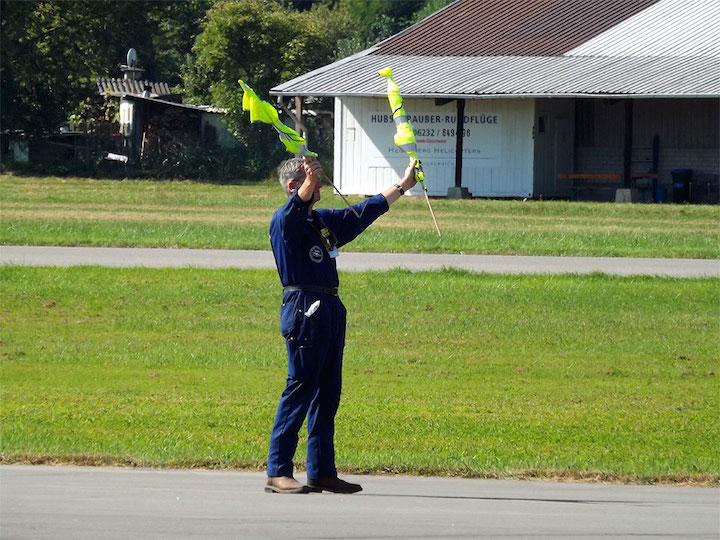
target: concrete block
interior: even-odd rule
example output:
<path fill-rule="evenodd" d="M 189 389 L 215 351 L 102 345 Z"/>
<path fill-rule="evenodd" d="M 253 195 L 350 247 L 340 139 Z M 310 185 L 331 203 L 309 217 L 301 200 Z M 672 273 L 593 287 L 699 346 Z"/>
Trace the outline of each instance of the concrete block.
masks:
<path fill-rule="evenodd" d="M 616 189 L 615 198 L 615 203 L 626 203 L 641 202 L 640 194 L 638 189 L 620 188 Z"/>
<path fill-rule="evenodd" d="M 467 187 L 449 187 L 447 193 L 447 199 L 464 199 L 472 197 Z"/>

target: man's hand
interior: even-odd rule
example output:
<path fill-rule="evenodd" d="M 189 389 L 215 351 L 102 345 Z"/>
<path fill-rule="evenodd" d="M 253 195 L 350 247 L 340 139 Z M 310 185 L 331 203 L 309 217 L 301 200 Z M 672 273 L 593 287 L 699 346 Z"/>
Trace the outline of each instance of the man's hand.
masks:
<path fill-rule="evenodd" d="M 407 168 L 399 184 L 391 187 L 384 191 L 383 194 L 389 205 L 392 204 L 401 197 L 404 192 L 415 186 L 417 182 L 415 179 L 415 166 L 418 160 L 413 159 Z M 397 186 L 400 186 L 402 193 L 398 188 Z"/>
<path fill-rule="evenodd" d="M 310 158 L 306 157 L 304 161 L 304 167 L 306 176 L 306 180 L 316 183 L 320 181 L 322 174 L 322 166 L 320 162 L 315 158 Z"/>
<path fill-rule="evenodd" d="M 418 183 L 415 179 L 415 168 L 417 163 L 417 159 L 413 159 L 408 166 L 400 183 L 402 187 L 406 190 L 410 189 Z"/>
<path fill-rule="evenodd" d="M 319 192 L 321 185 L 322 167 L 319 161 L 314 158 L 305 158 L 304 164 L 305 178 L 302 184 L 298 190 L 298 195 L 303 201 L 307 201 L 313 198 L 316 203 L 320 198 Z"/>

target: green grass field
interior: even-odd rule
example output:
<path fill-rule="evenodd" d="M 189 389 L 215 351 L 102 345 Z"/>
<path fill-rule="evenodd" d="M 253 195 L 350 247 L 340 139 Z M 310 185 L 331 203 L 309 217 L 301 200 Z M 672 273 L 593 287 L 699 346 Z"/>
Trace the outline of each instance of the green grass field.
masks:
<path fill-rule="evenodd" d="M 444 236 L 437 238 L 423 197 L 404 197 L 368 231 L 345 249 L 359 251 L 658 257 L 720 258 L 720 206 L 586 203 L 559 201 L 452 200 L 435 199 L 433 205 Z M 2 175 L 0 179 L 0 244 L 31 245 L 129 246 L 247 249 L 268 249 L 267 229 L 271 214 L 283 203 L 284 195 L 276 182 L 227 186 L 184 182 L 95 180 L 74 178 L 42 178 Z M 321 206 L 339 207 L 343 203 L 326 188 Z M 352 202 L 360 202 L 361 197 L 350 197 Z"/>
<path fill-rule="evenodd" d="M 719 280 L 591 276 L 500 276 L 452 271 L 417 273 L 397 271 L 380 273 L 343 274 L 342 297 L 350 313 L 344 372 L 344 396 L 338 418 L 336 441 L 339 467 L 344 471 L 507 477 L 582 478 L 632 482 L 689 482 L 714 485 L 720 484 Z M 261 469 L 266 456 L 269 431 L 285 375 L 284 343 L 278 333 L 279 285 L 275 271 L 1 267 L 2 303 L 0 309 L 1 461 L 59 462 Z M 304 460 L 302 441 L 297 463 Z"/>

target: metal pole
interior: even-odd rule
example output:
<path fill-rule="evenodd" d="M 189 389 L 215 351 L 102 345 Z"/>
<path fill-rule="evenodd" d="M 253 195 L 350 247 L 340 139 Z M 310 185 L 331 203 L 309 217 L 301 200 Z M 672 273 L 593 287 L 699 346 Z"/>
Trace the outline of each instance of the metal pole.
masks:
<path fill-rule="evenodd" d="M 624 138 L 623 161 L 623 183 L 625 188 L 632 188 L 632 151 L 633 129 L 633 99 L 626 99 L 624 102 L 625 107 L 624 122 Z"/>
<path fill-rule="evenodd" d="M 462 188 L 462 170 L 463 158 L 462 160 L 463 146 L 464 120 L 465 99 L 457 99 L 457 111 L 456 134 L 456 148 L 455 171 L 455 188 Z"/>

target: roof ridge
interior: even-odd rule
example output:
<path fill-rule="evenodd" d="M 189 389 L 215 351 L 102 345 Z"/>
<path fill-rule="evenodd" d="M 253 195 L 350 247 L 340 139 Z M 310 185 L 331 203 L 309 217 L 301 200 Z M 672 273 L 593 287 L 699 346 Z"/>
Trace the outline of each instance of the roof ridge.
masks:
<path fill-rule="evenodd" d="M 386 42 L 399 36 L 409 31 L 415 27 L 438 15 L 452 6 L 465 0 L 454 0 L 443 7 L 404 29 L 399 32 L 390 36 L 375 44 L 375 47 L 380 47 Z"/>
<path fill-rule="evenodd" d="M 660 1 L 655 0 L 535 0 L 457 0 L 423 20 L 379 43 L 374 54 L 386 54 L 405 53 L 411 50 L 420 54 L 487 55 L 510 54 L 540 54 L 548 56 L 558 56 L 584 43 Z"/>

